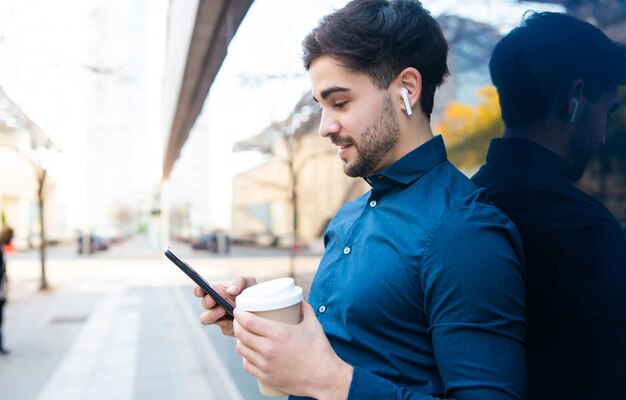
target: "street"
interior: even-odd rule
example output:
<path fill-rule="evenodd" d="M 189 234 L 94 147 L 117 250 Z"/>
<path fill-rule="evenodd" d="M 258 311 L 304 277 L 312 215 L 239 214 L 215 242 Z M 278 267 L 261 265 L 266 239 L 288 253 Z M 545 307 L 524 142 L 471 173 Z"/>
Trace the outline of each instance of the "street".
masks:
<path fill-rule="evenodd" d="M 117 399 L 262 399 L 255 379 L 244 372 L 240 356 L 236 353 L 234 339 L 222 336 L 218 328 L 202 326 L 197 319 L 202 310 L 199 300 L 192 296 L 193 282 L 161 254 L 163 249 L 149 246 L 145 239 L 137 238 L 91 255 L 78 255 L 74 245 L 53 246 L 49 249 L 46 270 L 50 291 L 38 291 L 41 276 L 37 250 L 30 250 L 6 255 L 9 280 L 9 301 L 5 307 L 4 338 L 11 355 L 0 357 L 0 392 L 3 399 L 20 400 Z M 172 248 L 210 282 L 226 281 L 234 274 L 253 275 L 260 281 L 289 275 L 289 261 L 286 251 L 234 247 L 231 255 L 219 255 L 193 250 L 186 243 L 175 243 Z M 296 259 L 296 280 L 306 291 L 319 260 L 318 255 L 304 255 Z"/>

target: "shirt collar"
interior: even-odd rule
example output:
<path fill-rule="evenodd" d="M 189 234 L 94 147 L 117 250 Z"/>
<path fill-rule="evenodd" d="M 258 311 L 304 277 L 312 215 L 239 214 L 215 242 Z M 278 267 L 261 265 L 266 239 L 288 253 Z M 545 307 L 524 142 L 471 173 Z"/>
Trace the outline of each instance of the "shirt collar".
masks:
<path fill-rule="evenodd" d="M 437 135 L 379 172 L 364 178 L 372 188 L 377 189 L 389 186 L 398 183 L 405 185 L 409 185 L 436 165 L 446 160 L 447 156 L 442 136 Z"/>
<path fill-rule="evenodd" d="M 565 160 L 557 154 L 549 150 L 543 146 L 529 140 L 521 138 L 498 138 L 492 140 L 487 155 L 486 159 L 488 163 L 503 163 L 520 164 L 544 174 L 552 175 L 568 182 L 575 180 L 575 175 L 573 170 Z"/>

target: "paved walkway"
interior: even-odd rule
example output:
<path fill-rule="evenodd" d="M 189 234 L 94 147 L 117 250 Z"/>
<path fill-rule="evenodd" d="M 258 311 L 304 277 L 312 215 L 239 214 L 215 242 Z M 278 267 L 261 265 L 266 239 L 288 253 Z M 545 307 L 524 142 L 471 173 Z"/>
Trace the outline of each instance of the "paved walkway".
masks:
<path fill-rule="evenodd" d="M 217 337 L 215 328 L 201 326 L 198 321 L 199 305 L 191 295 L 191 285 L 185 276 L 155 251 L 154 256 L 142 253 L 141 259 L 131 255 L 131 247 L 112 250 L 114 256 L 86 259 L 51 259 L 48 264 L 48 279 L 53 288 L 45 293 L 37 290 L 39 275 L 37 260 L 20 257 L 9 257 L 11 300 L 5 309 L 5 338 L 11 355 L 0 358 L 0 398 L 10 400 L 102 400 L 215 399 L 239 399 L 260 398 L 254 379 L 241 371 L 240 360 L 234 352 L 234 340 L 227 338 L 211 339 L 211 333 Z M 233 258 L 194 259 L 194 264 L 202 274 L 213 279 L 222 279 L 235 273 L 254 274 L 262 279 L 285 275 L 284 270 L 268 267 L 279 263 L 278 259 Z M 317 261 L 313 257 L 307 263 L 314 266 Z M 130 258 L 121 257 L 125 251 Z"/>

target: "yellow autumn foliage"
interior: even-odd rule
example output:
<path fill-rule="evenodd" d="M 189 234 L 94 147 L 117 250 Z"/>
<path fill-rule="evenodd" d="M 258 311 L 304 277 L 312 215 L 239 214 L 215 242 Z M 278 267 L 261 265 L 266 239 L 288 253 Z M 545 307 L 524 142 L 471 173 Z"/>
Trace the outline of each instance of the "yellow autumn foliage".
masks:
<path fill-rule="evenodd" d="M 469 173 L 481 165 L 484 161 L 490 140 L 501 135 L 503 127 L 497 92 L 494 86 L 487 86 L 480 89 L 478 94 L 481 101 L 476 105 L 469 105 L 458 102 L 450 102 L 445 109 L 443 117 L 435 129 L 443 136 L 447 146 L 449 159 L 459 168 Z"/>

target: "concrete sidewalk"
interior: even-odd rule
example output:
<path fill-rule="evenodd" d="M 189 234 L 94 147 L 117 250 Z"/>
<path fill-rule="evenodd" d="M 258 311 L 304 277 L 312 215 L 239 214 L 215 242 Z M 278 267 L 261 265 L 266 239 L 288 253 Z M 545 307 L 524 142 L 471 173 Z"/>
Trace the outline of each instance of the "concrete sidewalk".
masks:
<path fill-rule="evenodd" d="M 93 399 L 243 399 L 222 363 L 183 296 L 182 288 L 171 286 L 119 288 L 98 295 L 62 289 L 35 295 L 8 305 L 6 311 L 5 338 L 11 354 L 0 359 L 0 397 L 8 399 L 35 399 L 46 400 Z"/>
<path fill-rule="evenodd" d="M 39 265 L 35 258 L 9 257 L 10 301 L 5 307 L 4 337 L 11 354 L 0 358 L 0 398 L 9 400 L 83 400 L 238 399 L 263 399 L 257 390 L 255 379 L 241 371 L 241 361 L 234 351 L 234 342 L 227 338 L 210 339 L 216 328 L 202 326 L 198 321 L 199 305 L 192 295 L 190 280 L 164 258 L 159 249 L 147 250 L 136 244 L 130 244 L 102 257 L 61 259 L 53 259 L 48 261 L 48 279 L 52 289 L 45 292 L 38 291 Z M 213 281 L 222 281 L 234 274 L 252 274 L 263 280 L 285 275 L 286 259 L 224 258 L 194 258 L 193 264 L 201 274 Z M 300 260 L 301 285 L 307 286 L 318 260 L 314 257 Z M 133 248 L 139 248 L 139 253 L 133 253 Z M 181 248 L 180 255 L 187 256 Z"/>

